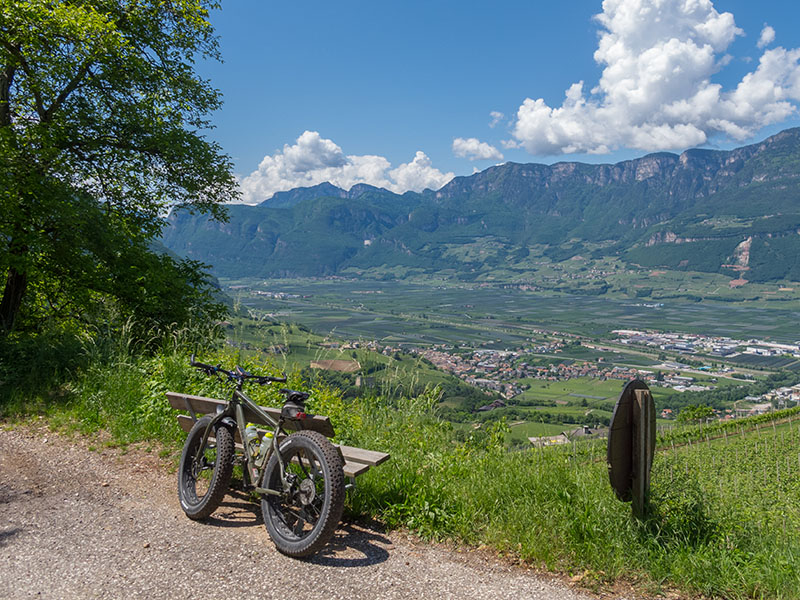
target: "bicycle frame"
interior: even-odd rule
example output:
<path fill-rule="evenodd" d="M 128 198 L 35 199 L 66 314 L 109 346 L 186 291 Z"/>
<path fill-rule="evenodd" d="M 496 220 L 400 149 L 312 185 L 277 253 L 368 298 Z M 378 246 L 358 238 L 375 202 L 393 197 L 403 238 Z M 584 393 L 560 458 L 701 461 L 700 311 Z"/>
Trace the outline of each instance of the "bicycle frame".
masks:
<path fill-rule="evenodd" d="M 283 418 L 276 420 L 264 411 L 242 391 L 240 382 L 234 390 L 231 398 L 226 407 L 215 415 L 207 427 L 202 439 L 201 447 L 205 446 L 216 424 L 225 421 L 233 421 L 238 429 L 243 442 L 244 466 L 255 492 L 259 494 L 280 495 L 286 491 L 285 465 L 278 449 L 278 435 L 283 431 L 282 424 Z M 255 460 L 245 439 L 246 421 L 244 415 L 244 408 L 249 409 L 270 426 L 274 428 L 271 446 L 264 457 L 261 467 L 257 467 Z M 280 469 L 281 480 L 283 484 L 284 490 L 275 490 L 260 487 L 258 483 L 263 476 L 268 462 L 273 453 L 276 453 Z M 198 460 L 200 453 L 194 459 Z"/>

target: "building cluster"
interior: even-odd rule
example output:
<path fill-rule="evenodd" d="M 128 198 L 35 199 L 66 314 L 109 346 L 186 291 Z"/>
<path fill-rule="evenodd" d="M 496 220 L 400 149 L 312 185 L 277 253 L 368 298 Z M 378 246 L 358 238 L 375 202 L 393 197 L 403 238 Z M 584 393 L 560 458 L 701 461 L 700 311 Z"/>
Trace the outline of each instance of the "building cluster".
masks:
<path fill-rule="evenodd" d="M 632 330 L 613 330 L 621 344 L 646 346 L 685 354 L 700 354 L 711 356 L 730 358 L 742 354 L 747 354 L 763 356 L 772 356 L 791 355 L 795 357 L 800 357 L 800 343 L 785 344 L 756 339 L 740 340 L 722 336 L 712 336 L 697 334 L 653 332 Z"/>
<path fill-rule="evenodd" d="M 482 349 L 463 355 L 448 352 L 443 349 L 417 349 L 416 353 L 430 361 L 436 367 L 460 377 L 464 382 L 477 387 L 499 393 L 507 399 L 517 395 L 523 391 L 516 382 L 510 381 L 526 376 L 514 364 L 521 354 L 516 351 L 506 351 Z"/>
<path fill-rule="evenodd" d="M 303 296 L 299 294 L 293 294 L 281 292 L 276 292 L 256 290 L 254 293 L 255 295 L 265 297 L 272 299 L 285 300 L 290 299 L 307 298 L 311 296 Z M 230 289 L 234 289 L 232 286 Z"/>
<path fill-rule="evenodd" d="M 777 388 L 765 393 L 760 396 L 751 396 L 746 398 L 747 401 L 764 404 L 780 409 L 796 406 L 800 404 L 800 384 L 797 385 Z"/>
<path fill-rule="evenodd" d="M 503 382 L 495 379 L 481 378 L 477 378 L 468 375 L 462 378 L 465 382 L 476 387 L 496 392 L 500 394 L 507 399 L 511 398 L 523 392 L 520 386 L 512 382 Z"/>
<path fill-rule="evenodd" d="M 467 374 L 473 370 L 475 366 L 472 361 L 460 355 L 446 352 L 446 351 L 434 349 L 418 349 L 417 354 L 430 361 L 436 368 L 458 375 Z"/>
<path fill-rule="evenodd" d="M 519 361 L 525 356 L 522 351 L 480 349 L 467 354 L 457 354 L 440 347 L 432 349 L 417 349 L 416 353 L 430 361 L 434 366 L 457 376 L 470 385 L 499 393 L 508 400 L 523 392 L 524 388 L 518 382 L 523 379 L 536 379 L 556 382 L 579 378 L 589 378 L 626 381 L 633 379 L 643 379 L 653 386 L 669 387 L 677 391 L 707 391 L 714 386 L 698 385 L 693 377 L 680 374 L 683 366 L 673 362 L 668 364 L 669 370 L 658 375 L 649 370 L 606 364 L 601 359 L 597 362 L 566 362 L 542 366 Z M 531 349 L 533 353 L 540 354 L 561 352 L 564 342 L 541 342 Z"/>

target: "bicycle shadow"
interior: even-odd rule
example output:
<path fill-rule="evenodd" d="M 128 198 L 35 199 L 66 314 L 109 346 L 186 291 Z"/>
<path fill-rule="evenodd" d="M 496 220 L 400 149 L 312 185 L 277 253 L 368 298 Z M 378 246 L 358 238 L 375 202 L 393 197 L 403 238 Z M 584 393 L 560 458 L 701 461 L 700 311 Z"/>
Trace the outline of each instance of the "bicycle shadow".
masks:
<path fill-rule="evenodd" d="M 376 522 L 371 522 L 360 525 L 342 522 L 329 543 L 315 555 L 307 559 L 309 563 L 324 566 L 349 568 L 371 566 L 385 562 L 389 557 L 389 552 L 384 546 L 391 546 L 392 542 L 379 531 L 380 525 Z M 234 490 L 229 492 L 215 513 L 203 521 L 208 525 L 227 528 L 264 526 L 260 505 L 253 501 L 248 493 Z"/>
<path fill-rule="evenodd" d="M 324 566 L 349 568 L 371 566 L 385 562 L 389 557 L 389 551 L 382 545 L 391 546 L 391 541 L 379 533 L 377 523 L 371 522 L 365 527 L 355 525 L 351 523 L 342 523 L 329 543 L 315 555 L 307 559 L 310 563 Z"/>
<path fill-rule="evenodd" d="M 209 517 L 204 520 L 205 523 L 213 526 L 226 528 L 249 527 L 263 525 L 260 503 L 254 501 L 249 493 L 240 490 L 230 489 L 217 510 Z"/>
<path fill-rule="evenodd" d="M 14 528 L 7 529 L 0 531 L 0 547 L 7 545 L 10 540 L 21 533 L 24 529 L 16 527 Z"/>
<path fill-rule="evenodd" d="M 384 546 L 392 546 L 392 542 L 382 534 L 382 525 L 374 520 L 370 520 L 357 524 L 350 522 L 341 522 L 329 543 L 315 555 L 306 559 L 309 563 L 324 566 L 351 568 L 377 565 L 389 559 L 389 552 Z M 202 522 L 215 527 L 228 528 L 264 526 L 260 503 L 248 492 L 240 488 L 232 487 L 227 492 L 223 501 L 215 512 Z"/>

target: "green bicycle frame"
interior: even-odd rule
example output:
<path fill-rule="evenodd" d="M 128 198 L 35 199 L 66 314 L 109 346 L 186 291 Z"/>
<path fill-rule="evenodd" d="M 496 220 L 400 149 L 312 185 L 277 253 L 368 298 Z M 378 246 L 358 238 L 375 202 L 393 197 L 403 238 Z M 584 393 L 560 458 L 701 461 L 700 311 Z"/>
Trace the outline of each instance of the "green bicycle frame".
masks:
<path fill-rule="evenodd" d="M 243 442 L 245 462 L 244 467 L 256 493 L 260 494 L 277 495 L 282 495 L 287 487 L 285 476 L 285 464 L 278 450 L 278 439 L 281 432 L 285 433 L 282 427 L 283 418 L 276 420 L 264 411 L 238 388 L 233 391 L 232 397 L 225 409 L 217 413 L 208 425 L 202 438 L 201 447 L 204 447 L 212 433 L 216 424 L 223 421 L 229 422 L 234 421 L 239 431 Z M 244 415 L 245 407 L 253 412 L 265 423 L 274 428 L 271 446 L 263 459 L 262 467 L 258 468 L 250 450 L 249 444 L 245 443 L 245 437 L 246 421 Z M 281 480 L 283 484 L 284 490 L 275 490 L 258 487 L 270 458 L 273 453 L 276 454 L 280 469 Z M 198 453 L 193 460 L 197 461 L 202 453 Z"/>

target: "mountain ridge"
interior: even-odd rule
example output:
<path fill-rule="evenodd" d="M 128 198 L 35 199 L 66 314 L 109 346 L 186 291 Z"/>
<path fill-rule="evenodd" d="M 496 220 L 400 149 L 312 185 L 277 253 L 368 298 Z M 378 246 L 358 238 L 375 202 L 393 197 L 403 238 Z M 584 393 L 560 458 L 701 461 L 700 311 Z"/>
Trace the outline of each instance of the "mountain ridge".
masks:
<path fill-rule="evenodd" d="M 217 276 L 313 276 L 337 274 L 348 268 L 403 267 L 429 272 L 448 270 L 462 275 L 501 266 L 513 268 L 514 259 L 534 246 L 545 248 L 554 258 L 569 259 L 569 253 L 614 256 L 638 265 L 743 275 L 743 264 L 731 271 L 736 248 L 747 239 L 751 240 L 750 260 L 746 268 L 751 282 L 800 278 L 800 178 L 800 128 L 786 130 L 757 143 L 727 151 L 691 149 L 678 154 L 660 152 L 613 164 L 561 162 L 550 165 L 506 162 L 469 176 L 456 177 L 438 190 L 401 194 L 360 183 L 346 191 L 329 183 L 279 192 L 257 206 L 230 206 L 230 223 L 218 225 L 204 218 L 180 213 L 170 216 L 164 235 L 164 243 L 177 253 L 214 265 Z M 459 257 L 458 247 L 481 242 L 496 243 L 499 249 L 488 259 Z"/>

